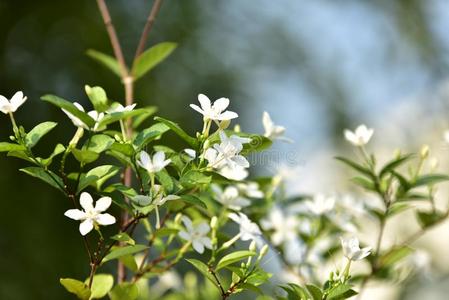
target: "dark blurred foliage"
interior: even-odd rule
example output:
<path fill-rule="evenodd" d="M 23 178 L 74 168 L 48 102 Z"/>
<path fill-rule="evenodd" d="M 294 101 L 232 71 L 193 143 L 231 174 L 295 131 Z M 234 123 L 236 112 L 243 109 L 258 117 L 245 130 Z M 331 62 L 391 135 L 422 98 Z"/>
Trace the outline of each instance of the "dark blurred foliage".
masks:
<path fill-rule="evenodd" d="M 242 70 L 235 69 L 229 61 L 230 44 L 212 45 L 204 40 L 204 28 L 209 25 L 200 19 L 207 15 L 210 23 L 222 13 L 223 4 L 218 1 L 171 1 L 164 3 L 149 39 L 149 45 L 162 41 L 175 41 L 180 46 L 167 61 L 137 83 L 135 97 L 140 106 L 155 105 L 159 107 L 159 114 L 180 123 L 192 132 L 200 126 L 201 118 L 186 112 L 188 103 L 194 102 L 199 91 L 214 97 L 224 96 L 241 99 L 233 102 L 234 109 L 257 106 L 258 100 L 247 96 L 252 92 L 242 89 L 241 74 L 262 65 L 269 65 L 277 70 L 292 69 L 300 70 L 303 81 L 326 108 L 331 138 L 349 124 L 349 117 L 346 108 L 352 91 L 347 79 L 341 75 L 337 62 L 324 68 L 314 63 L 317 44 L 299 43 L 277 22 L 260 19 L 248 19 L 244 14 L 225 21 L 246 29 L 253 29 L 255 39 L 241 41 L 243 51 L 254 50 L 242 56 Z M 103 86 L 111 99 L 123 101 L 123 90 L 118 79 L 85 55 L 86 50 L 90 48 L 113 54 L 95 2 L 91 0 L 61 1 L 49 0 L 0 0 L 0 94 L 10 98 L 16 90 L 23 90 L 29 99 L 17 114 L 17 121 L 27 129 L 44 120 L 55 120 L 60 124 L 45 141 L 68 141 L 74 133 L 74 128 L 60 110 L 43 103 L 38 99 L 42 94 L 51 93 L 85 104 L 84 84 Z M 58 283 L 60 277 L 84 278 L 88 272 L 87 259 L 75 223 L 64 217 L 63 212 L 71 206 L 57 191 L 18 171 L 25 163 L 16 159 L 7 159 L 1 155 L 0 187 L 1 191 L 0 230 L 0 299 L 67 299 L 67 295 Z M 410 41 L 419 57 L 424 61 L 435 78 L 442 78 L 447 64 L 442 58 L 441 47 L 430 29 L 429 16 L 425 9 L 424 1 L 414 0 L 386 1 L 359 1 L 392 21 L 400 30 L 402 36 Z M 136 0 L 108 0 L 108 4 L 128 61 L 132 59 L 141 31 L 152 1 Z M 8 118 L 0 115 L 0 140 L 5 141 L 11 132 Z M 37 149 L 39 153 L 51 153 L 52 144 L 43 142 Z M 240 5 L 258 5 L 250 1 L 228 1 L 234 8 Z M 223 32 L 238 37 L 240 32 L 224 27 Z M 347 6 L 358 1 L 341 1 Z M 288 113 L 293 114 L 297 108 L 292 107 Z"/>

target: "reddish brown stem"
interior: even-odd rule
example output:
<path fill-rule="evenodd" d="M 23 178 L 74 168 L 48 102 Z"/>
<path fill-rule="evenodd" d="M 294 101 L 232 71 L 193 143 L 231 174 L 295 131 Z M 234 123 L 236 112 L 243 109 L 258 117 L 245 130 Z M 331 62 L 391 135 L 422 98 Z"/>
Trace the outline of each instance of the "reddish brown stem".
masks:
<path fill-rule="evenodd" d="M 150 13 L 148 17 L 141 36 L 135 55 L 135 60 L 144 51 L 148 36 L 153 26 L 154 22 L 162 4 L 162 0 L 155 0 L 151 9 Z"/>

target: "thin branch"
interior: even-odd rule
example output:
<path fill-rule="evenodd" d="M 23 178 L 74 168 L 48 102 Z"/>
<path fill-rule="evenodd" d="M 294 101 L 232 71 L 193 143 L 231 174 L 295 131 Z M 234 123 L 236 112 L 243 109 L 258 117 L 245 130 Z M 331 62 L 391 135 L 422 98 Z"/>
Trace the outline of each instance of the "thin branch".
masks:
<path fill-rule="evenodd" d="M 117 36 L 116 31 L 112 22 L 108 8 L 104 0 L 97 0 L 97 4 L 98 6 L 104 22 L 104 24 L 108 33 L 111 44 L 116 58 L 118 62 L 120 67 L 121 75 L 122 79 L 125 79 L 128 75 L 128 70 L 120 44 Z"/>
<path fill-rule="evenodd" d="M 141 36 L 139 42 L 135 55 L 135 60 L 144 51 L 148 36 L 153 26 L 154 22 L 162 4 L 162 0 L 155 0 L 151 9 L 150 13 L 148 17 Z"/>

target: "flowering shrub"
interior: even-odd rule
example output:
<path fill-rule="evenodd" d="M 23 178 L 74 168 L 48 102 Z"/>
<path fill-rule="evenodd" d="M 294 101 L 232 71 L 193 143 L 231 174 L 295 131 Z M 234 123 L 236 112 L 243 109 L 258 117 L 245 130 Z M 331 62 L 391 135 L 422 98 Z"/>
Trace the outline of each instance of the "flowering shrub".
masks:
<path fill-rule="evenodd" d="M 130 71 L 126 65 L 115 37 L 111 38 L 116 58 L 91 50 L 88 54 L 121 77 L 126 93 L 126 105 L 111 101 L 103 88 L 86 86 L 86 95 L 92 105 L 92 110 L 54 95 L 44 95 L 42 100 L 60 108 L 74 124 L 73 135 L 69 143 L 57 143 L 50 155 L 38 154 L 33 148 L 58 124 L 47 120 L 28 131 L 17 123 L 15 113 L 28 99 L 19 91 L 10 100 L 0 95 L 0 111 L 10 117 L 13 134 L 8 142 L 0 142 L 0 151 L 29 163 L 20 171 L 39 179 L 61 192 L 61 196 L 68 199 L 68 210 L 63 214 L 77 226 L 89 259 L 86 265 L 86 278 L 61 278 L 60 282 L 66 290 L 81 299 L 99 299 L 108 296 L 112 299 L 225 299 L 245 291 L 257 293 L 260 299 L 348 299 L 361 292 L 369 280 L 398 280 L 399 269 L 411 267 L 402 263 L 414 252 L 410 244 L 428 230 L 446 219 L 448 212 L 436 209 L 434 197 L 438 184 L 449 179 L 446 175 L 436 173 L 436 163 L 427 168 L 429 150 L 425 146 L 418 155 L 398 153 L 382 167 L 365 148 L 375 132 L 362 124 L 354 132 L 346 130 L 343 135 L 360 153 L 361 159 L 336 158 L 359 174 L 351 181 L 379 198 L 379 205 L 366 205 L 360 201 L 323 194 L 287 197 L 284 192 L 285 178 L 281 175 L 250 180 L 248 155 L 268 148 L 276 140 L 290 141 L 283 136 L 285 128 L 275 124 L 266 111 L 262 119 L 264 134 L 247 133 L 230 124 L 239 114 L 229 110 L 230 99 L 222 98 L 212 101 L 206 95 L 198 94 L 199 105 L 191 103 L 192 112 L 203 120 L 203 128 L 194 135 L 189 134 L 177 124 L 161 117 L 154 117 L 150 126 L 145 123 L 156 111 L 154 107 L 141 107 L 132 99 L 133 83 L 167 57 L 175 48 L 174 43 L 161 43 L 137 54 Z M 421 227 L 418 232 L 387 248 L 381 244 L 390 217 L 412 208 Z M 361 215 L 377 220 L 379 227 L 375 244 L 361 247 L 357 234 Z M 171 130 L 185 143 L 185 148 L 175 150 L 161 142 L 161 137 Z M 97 1 L 110 34 L 115 35 L 105 2 Z M 281 276 L 272 277 L 271 265 L 274 260 L 281 265 Z M 104 270 L 117 261 L 117 279 Z M 364 264 L 366 269 L 354 275 L 351 269 L 352 264 Z M 345 263 L 328 270 L 329 263 L 340 257 Z M 428 208 L 417 208 L 412 204 L 417 201 L 429 204 Z M 178 271 L 190 270 L 184 277 L 184 289 Z M 198 282 L 192 270 L 205 279 Z M 74 169 L 67 167 L 75 161 L 78 165 Z"/>

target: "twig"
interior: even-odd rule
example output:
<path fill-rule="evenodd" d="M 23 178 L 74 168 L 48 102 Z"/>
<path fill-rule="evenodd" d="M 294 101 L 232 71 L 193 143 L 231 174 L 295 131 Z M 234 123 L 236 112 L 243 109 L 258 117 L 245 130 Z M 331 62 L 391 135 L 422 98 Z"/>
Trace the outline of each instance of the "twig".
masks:
<path fill-rule="evenodd" d="M 153 26 L 154 22 L 162 4 L 162 0 L 155 0 L 152 7 L 149 15 L 140 38 L 139 42 L 135 55 L 135 59 L 137 59 L 144 50 L 146 42 L 147 42 L 148 36 Z"/>

